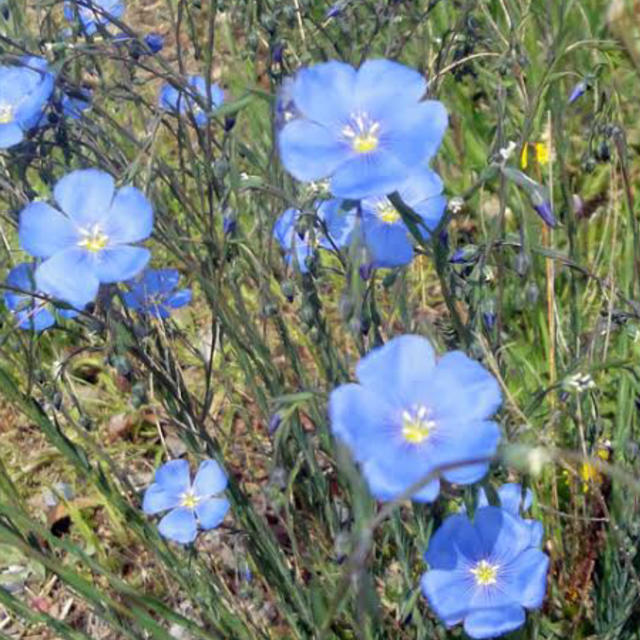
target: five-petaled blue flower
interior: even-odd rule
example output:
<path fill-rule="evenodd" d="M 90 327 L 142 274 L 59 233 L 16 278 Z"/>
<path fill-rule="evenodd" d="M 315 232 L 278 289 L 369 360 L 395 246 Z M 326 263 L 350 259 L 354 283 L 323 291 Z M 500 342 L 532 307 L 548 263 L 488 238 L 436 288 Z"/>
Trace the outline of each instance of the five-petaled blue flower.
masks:
<path fill-rule="evenodd" d="M 48 71 L 46 59 L 26 56 L 21 59 L 20 65 L 0 66 L 0 149 L 8 148 L 22 142 L 25 133 L 38 125 L 43 115 L 44 110 L 52 93 L 55 79 L 53 74 Z"/>
<path fill-rule="evenodd" d="M 54 196 L 60 210 L 40 201 L 31 202 L 20 214 L 19 235 L 21 247 L 33 256 L 46 259 L 37 269 L 35 275 L 37 288 L 81 308 L 96 297 L 100 283 L 113 283 L 133 278 L 145 267 L 150 257 L 149 249 L 133 245 L 147 238 L 152 231 L 153 213 L 151 205 L 141 191 L 129 185 L 116 191 L 113 178 L 105 172 L 94 169 L 72 171 L 55 185 Z"/>
<path fill-rule="evenodd" d="M 169 317 L 172 309 L 177 309 L 190 303 L 192 295 L 190 288 L 177 290 L 179 275 L 178 271 L 174 269 L 167 269 L 157 270 L 147 269 L 136 279 L 130 283 L 130 291 L 123 293 L 123 301 L 129 309 L 148 314 L 164 319 Z"/>
<path fill-rule="evenodd" d="M 506 510 L 491 505 L 476 510 L 473 524 L 464 513 L 448 517 L 431 539 L 425 556 L 430 568 L 423 576 L 421 582 L 422 590 L 430 605 L 447 627 L 463 622 L 466 633 L 473 638 L 494 638 L 522 626 L 525 621 L 525 609 L 535 609 L 540 607 L 544 598 L 549 558 L 531 542 L 531 530 L 522 519 Z"/>
<path fill-rule="evenodd" d="M 171 510 L 160 520 L 159 527 L 161 535 L 184 545 L 195 541 L 199 527 L 204 530 L 212 529 L 221 524 L 230 506 L 229 502 L 222 494 L 227 485 L 227 478 L 221 466 L 215 460 L 206 460 L 201 463 L 193 482 L 191 482 L 189 464 L 187 460 L 179 459 L 164 464 L 156 471 L 154 483 L 150 485 L 145 493 L 143 501 L 143 510 L 148 516 Z"/>
<path fill-rule="evenodd" d="M 159 104 L 162 109 L 177 114 L 188 114 L 192 116 L 198 126 L 203 126 L 207 121 L 209 116 L 195 100 L 192 95 L 182 91 L 169 84 L 165 84 L 162 88 L 160 93 Z M 202 76 L 197 76 L 193 75 L 188 77 L 188 84 L 192 94 L 198 95 L 205 103 L 210 102 L 212 109 L 216 109 L 222 105 L 224 101 L 224 93 L 217 83 L 212 83 L 210 87 L 209 100 L 207 100 L 206 81 Z"/>
<path fill-rule="evenodd" d="M 5 283 L 16 290 L 7 290 L 4 294 L 4 300 L 7 307 L 15 317 L 19 328 L 40 332 L 54 325 L 56 321 L 53 312 L 53 305 L 41 297 L 42 293 L 36 290 L 34 273 L 36 266 L 32 263 L 22 263 L 10 270 Z M 77 315 L 77 311 L 70 309 L 57 309 L 56 312 L 62 317 L 71 318 Z"/>
<path fill-rule="evenodd" d="M 287 95 L 295 107 L 295 116 L 288 119 L 279 133 L 279 149 L 283 165 L 297 179 L 307 182 L 330 177 L 330 190 L 335 196 L 354 199 L 391 193 L 401 187 L 410 173 L 428 162 L 438 149 L 447 125 L 447 112 L 439 101 L 423 100 L 427 87 L 425 80 L 417 71 L 389 60 L 379 59 L 367 61 L 357 70 L 345 63 L 332 61 L 301 69 L 287 88 Z"/>
<path fill-rule="evenodd" d="M 107 15 L 117 18 L 121 18 L 125 10 L 125 6 L 123 0 L 66 0 L 64 7 L 64 15 L 67 21 L 74 22 L 78 16 L 83 32 L 87 35 L 93 35 L 97 30 L 99 25 L 107 25 L 110 21 Z"/>
<path fill-rule="evenodd" d="M 476 482 L 485 475 L 489 465 L 480 459 L 491 457 L 495 452 L 500 436 L 498 425 L 488 419 L 501 404 L 501 392 L 494 377 L 478 363 L 459 351 L 449 352 L 437 360 L 430 342 L 422 336 L 403 335 L 374 350 L 361 359 L 355 370 L 360 384 L 344 384 L 331 392 L 329 405 L 332 432 L 345 443 L 361 466 L 373 495 L 380 500 L 393 499 L 442 466 L 461 465 L 445 470 L 442 474 L 448 482 L 466 484 Z M 439 492 L 439 478 L 434 478 L 412 496 L 414 500 L 428 502 L 435 500 Z"/>
<path fill-rule="evenodd" d="M 316 202 L 316 218 L 314 222 L 314 232 L 309 231 L 299 232 L 296 227 L 301 216 L 301 211 L 290 207 L 279 217 L 274 226 L 273 235 L 285 253 L 285 259 L 288 265 L 296 264 L 302 273 L 308 273 L 307 258 L 314 253 L 315 246 L 330 249 L 345 247 L 350 240 L 355 222 L 355 214 L 345 209 L 339 198 Z"/>
<path fill-rule="evenodd" d="M 413 240 L 399 213 L 386 196 L 364 198 L 361 203 L 362 213 L 362 231 L 364 243 L 368 249 L 371 257 L 371 262 L 374 267 L 396 267 L 410 263 L 414 255 Z M 445 210 L 446 200 L 442 193 L 442 181 L 436 173 L 428 169 L 422 169 L 412 173 L 398 189 L 398 193 L 403 201 L 421 218 L 424 226 L 417 225 L 419 231 L 426 239 L 439 223 Z"/>

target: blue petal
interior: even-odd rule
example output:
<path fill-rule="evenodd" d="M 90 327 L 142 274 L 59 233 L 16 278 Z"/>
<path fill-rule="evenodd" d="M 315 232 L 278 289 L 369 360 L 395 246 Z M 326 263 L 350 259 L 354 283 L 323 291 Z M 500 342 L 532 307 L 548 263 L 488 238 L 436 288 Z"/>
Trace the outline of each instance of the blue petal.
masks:
<path fill-rule="evenodd" d="M 38 289 L 54 297 L 70 303 L 77 308 L 82 308 L 89 302 L 95 299 L 99 286 L 99 282 L 92 270 L 87 258 L 87 252 L 80 249 L 68 249 L 54 255 L 41 264 L 36 271 L 36 283 Z"/>
<path fill-rule="evenodd" d="M 427 89 L 426 82 L 422 75 L 415 70 L 399 63 L 384 59 L 367 60 L 358 70 L 355 86 L 352 90 L 355 96 L 354 101 L 358 108 L 376 119 L 382 119 L 390 110 L 394 111 L 406 105 L 414 105 L 423 97 Z"/>
<path fill-rule="evenodd" d="M 112 202 L 108 213 L 104 216 L 103 231 L 109 238 L 109 244 L 121 244 L 138 242 L 147 238 L 151 234 L 153 227 L 153 210 L 151 204 L 141 191 L 131 186 L 127 186 L 118 190 Z"/>
<path fill-rule="evenodd" d="M 485 419 L 492 415 L 498 409 L 502 400 L 500 388 L 494 377 L 479 363 L 469 358 L 463 353 L 459 351 L 454 351 L 446 354 L 438 362 L 429 393 L 432 405 L 436 411 L 439 418 L 458 420 L 468 422 Z"/>
<path fill-rule="evenodd" d="M 220 493 L 225 490 L 227 483 L 227 476 L 219 463 L 214 460 L 206 460 L 201 463 L 194 480 L 193 487 L 195 495 L 201 498 L 209 497 Z"/>
<path fill-rule="evenodd" d="M 226 514 L 230 507 L 229 501 L 225 498 L 211 498 L 198 504 L 195 509 L 201 528 L 205 530 L 213 529 L 221 524 Z"/>
<path fill-rule="evenodd" d="M 403 183 L 407 173 L 407 165 L 395 155 L 381 149 L 373 153 L 354 156 L 351 152 L 343 153 L 343 159 L 348 160 L 335 167 L 330 186 L 330 190 L 333 195 L 343 198 L 358 199 L 371 196 L 388 194 L 397 190 Z M 285 130 L 292 125 L 286 125 Z M 287 167 L 295 175 L 293 171 Z"/>
<path fill-rule="evenodd" d="M 534 520 L 524 520 L 530 531 L 531 536 L 530 545 L 534 547 L 540 547 L 544 536 L 544 528 L 542 523 L 538 521 Z"/>
<path fill-rule="evenodd" d="M 146 248 L 123 245 L 112 248 L 107 248 L 96 253 L 91 256 L 93 258 L 92 267 L 93 271 L 101 283 L 113 283 L 127 280 L 133 277 L 143 270 L 147 264 L 151 256 L 150 252 Z"/>
<path fill-rule="evenodd" d="M 35 269 L 33 263 L 28 263 L 24 262 L 19 264 L 12 268 L 8 275 L 6 280 L 7 284 L 13 287 L 21 289 L 25 291 L 34 291 L 34 287 L 35 283 L 34 278 L 34 273 Z M 22 298 L 27 298 L 27 296 L 16 294 L 11 295 L 17 295 Z"/>
<path fill-rule="evenodd" d="M 440 618 L 450 624 L 454 620 L 460 620 L 466 615 L 470 605 L 468 583 L 458 570 L 446 571 L 434 569 L 428 571 L 422 576 L 421 583 L 422 594 L 427 598 L 430 606 Z"/>
<path fill-rule="evenodd" d="M 357 221 L 355 210 L 345 210 L 343 207 L 343 201 L 339 199 L 331 199 L 322 202 L 317 205 L 317 216 L 324 224 L 327 234 L 331 239 L 331 243 L 327 238 L 323 238 L 319 244 L 325 248 L 332 250 L 334 246 L 341 248 L 349 244 Z"/>
<path fill-rule="evenodd" d="M 195 516 L 193 510 L 184 507 L 180 507 L 171 511 L 163 517 L 158 526 L 159 531 L 161 535 L 176 542 L 183 544 L 188 544 L 193 542 L 197 535 L 197 525 Z"/>
<path fill-rule="evenodd" d="M 177 494 L 181 494 L 190 489 L 191 484 L 189 464 L 187 460 L 183 459 L 176 459 L 168 462 L 157 469 L 155 476 L 156 483 L 169 493 Z"/>
<path fill-rule="evenodd" d="M 531 536 L 530 530 L 523 520 L 497 507 L 488 506 L 478 509 L 475 514 L 474 523 L 485 552 L 490 558 L 500 566 L 505 566 L 530 546 Z"/>
<path fill-rule="evenodd" d="M 372 495 L 380 500 L 387 501 L 395 499 L 406 491 L 413 484 L 429 473 L 428 469 L 419 472 L 412 478 L 407 480 L 398 473 L 396 473 L 397 469 L 391 468 L 387 465 L 381 464 L 381 459 L 375 458 L 369 458 L 362 464 L 362 470 Z M 439 495 L 440 481 L 436 478 L 431 480 L 419 490 L 411 495 L 411 499 L 418 502 L 433 502 Z"/>
<path fill-rule="evenodd" d="M 377 450 L 389 436 L 385 429 L 392 407 L 375 391 L 356 384 L 348 384 L 340 386 L 332 391 L 329 398 L 329 413 L 332 433 L 343 441 L 351 450 L 356 460 L 362 461 Z"/>
<path fill-rule="evenodd" d="M 332 128 L 339 132 L 341 128 L 341 124 L 353 111 L 353 102 L 356 77 L 356 70 L 348 64 L 336 61 L 331 61 L 301 69 L 296 76 L 294 81 L 290 88 L 291 96 L 297 110 L 310 120 Z"/>
<path fill-rule="evenodd" d="M 381 221 L 371 215 L 364 215 L 362 225 L 365 244 L 370 253 L 373 266 L 381 268 L 392 268 L 402 266 L 410 263 L 414 256 L 413 247 L 406 226 L 401 222 L 389 224 Z"/>
<path fill-rule="evenodd" d="M 159 105 L 161 108 L 171 112 L 177 113 L 180 109 L 183 113 L 186 106 L 186 101 L 183 95 L 181 100 L 181 95 L 177 88 L 165 83 L 161 89 L 159 99 Z"/>
<path fill-rule="evenodd" d="M 55 199 L 59 206 L 71 219 L 77 225 L 82 228 L 91 227 L 98 223 L 103 223 L 107 221 L 106 214 L 109 210 L 114 193 L 114 180 L 109 174 L 96 169 L 75 170 L 65 176 L 55 185 L 54 192 Z"/>
<path fill-rule="evenodd" d="M 482 546 L 476 530 L 470 522 L 466 515 L 458 514 L 447 517 L 431 538 L 424 557 L 432 569 L 452 570 L 475 562 L 481 558 L 482 552 Z"/>
<path fill-rule="evenodd" d="M 428 339 L 421 336 L 408 334 L 396 337 L 392 339 L 384 345 L 373 350 L 360 360 L 356 368 L 356 375 L 360 382 L 366 387 L 383 398 L 401 398 L 405 389 L 410 386 L 430 384 L 432 375 L 435 368 L 435 353 Z"/>
<path fill-rule="evenodd" d="M 33 306 L 29 309 L 22 309 L 15 314 L 18 325 L 19 328 L 39 332 L 52 326 L 55 324 L 55 319 L 51 313 L 45 307 L 41 306 L 37 307 Z"/>
<path fill-rule="evenodd" d="M 170 307 L 176 309 L 187 305 L 191 302 L 192 298 L 192 293 L 190 289 L 182 289 L 171 295 L 166 299 L 165 304 Z"/>
<path fill-rule="evenodd" d="M 484 457 L 490 458 L 494 455 L 501 436 L 499 427 L 496 423 L 489 421 L 466 422 L 442 421 L 439 425 L 441 438 L 447 438 L 444 442 L 439 443 L 438 454 L 441 464 L 447 464 L 460 463 Z M 469 484 L 479 481 L 487 472 L 490 463 L 468 464 L 442 472 L 444 476 L 450 483 Z"/>
<path fill-rule="evenodd" d="M 440 145 L 448 124 L 448 115 L 442 103 L 435 101 L 424 101 L 411 108 L 401 109 L 392 112 L 386 117 L 383 130 L 380 139 L 380 146 L 386 149 L 404 163 L 406 169 L 412 170 L 418 165 L 424 165 L 434 156 Z"/>
<path fill-rule="evenodd" d="M 472 612 L 464 619 L 464 629 L 469 636 L 476 639 L 493 638 L 497 637 L 522 626 L 525 621 L 525 613 L 522 607 L 517 605 L 503 606 L 505 607 L 483 609 Z"/>
<path fill-rule="evenodd" d="M 318 180 L 330 176 L 343 163 L 350 157 L 351 152 L 345 143 L 340 141 L 336 135 L 324 126 L 305 120 L 298 119 L 291 121 L 283 127 L 278 139 L 280 155 L 282 163 L 289 173 L 299 180 L 304 181 Z"/>
<path fill-rule="evenodd" d="M 533 495 L 531 489 L 527 489 L 525 493 L 524 502 L 522 496 L 522 488 L 520 484 L 516 483 L 505 483 L 496 491 L 500 500 L 500 506 L 514 515 L 520 515 L 521 511 L 525 511 L 531 507 Z M 484 489 L 480 488 L 478 494 L 478 506 L 488 506 L 488 501 Z"/>
<path fill-rule="evenodd" d="M 64 215 L 44 202 L 35 201 L 29 204 L 20 212 L 19 227 L 19 237 L 21 248 L 35 257 L 48 257 L 59 252 L 77 245 L 79 236 L 72 222 Z"/>
<path fill-rule="evenodd" d="M 549 557 L 538 549 L 527 549 L 513 560 L 508 566 L 508 572 L 505 577 L 504 590 L 509 592 L 514 601 L 529 609 L 540 608 L 545 597 L 547 573 L 549 565 Z"/>
<path fill-rule="evenodd" d="M 178 507 L 181 501 L 181 494 L 173 491 L 167 491 L 164 486 L 154 483 L 148 487 L 144 495 L 142 509 L 148 515 L 152 515 L 164 511 Z"/>
<path fill-rule="evenodd" d="M 24 135 L 22 130 L 16 122 L 5 124 L 0 124 L 0 149 L 4 149 L 9 148 L 19 143 L 23 140 Z"/>
<path fill-rule="evenodd" d="M 30 86 L 16 106 L 15 117 L 18 124 L 25 129 L 29 129 L 37 124 L 53 90 L 54 84 L 54 76 L 46 70 L 47 66 L 46 61 L 41 58 L 33 57 L 26 57 L 21 60 L 24 67 L 24 73 L 30 75 Z"/>

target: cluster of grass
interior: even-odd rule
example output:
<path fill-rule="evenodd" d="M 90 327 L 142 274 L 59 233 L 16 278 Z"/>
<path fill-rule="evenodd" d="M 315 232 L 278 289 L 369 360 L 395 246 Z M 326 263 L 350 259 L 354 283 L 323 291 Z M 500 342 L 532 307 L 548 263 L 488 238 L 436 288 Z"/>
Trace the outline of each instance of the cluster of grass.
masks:
<path fill-rule="evenodd" d="M 397 334 L 426 334 L 441 349 L 460 348 L 481 361 L 499 380 L 506 398 L 499 418 L 506 443 L 486 483 L 515 479 L 535 489 L 534 515 L 543 522 L 551 565 L 546 603 L 513 638 L 640 639 L 638 420 L 640 336 L 640 239 L 634 194 L 638 187 L 636 90 L 640 70 L 634 36 L 634 3 L 576 0 L 343 0 L 338 16 L 325 18 L 329 3 L 312 0 L 127 0 L 127 14 L 114 30 L 139 38 L 151 29 L 166 35 L 165 49 L 158 56 L 138 55 L 104 35 L 63 35 L 62 2 L 55 0 L 0 0 L 0 48 L 7 61 L 26 52 L 47 56 L 64 83 L 93 89 L 93 105 L 78 121 L 53 120 L 17 151 L 0 153 L 1 273 L 21 260 L 15 230 L 18 212 L 31 198 L 48 196 L 55 181 L 74 167 L 97 166 L 143 189 L 155 206 L 154 266 L 175 266 L 194 290 L 194 303 L 164 323 L 144 321 L 103 300 L 77 321 L 38 335 L 16 329 L 9 312 L 0 308 L 0 637 L 121 638 L 462 638 L 461 630 L 445 631 L 424 602 L 418 584 L 428 539 L 448 511 L 473 500 L 474 490 L 445 489 L 443 501 L 427 506 L 402 502 L 381 513 L 352 463 L 330 436 L 326 417 L 327 392 L 350 378 L 359 355 Z M 296 184 L 278 165 L 272 112 L 279 83 L 302 65 L 337 57 L 353 64 L 384 55 L 425 72 L 432 95 L 447 105 L 451 125 L 435 163 L 450 202 L 447 246 L 421 256 L 407 269 L 360 278 L 356 256 L 324 256 L 310 274 L 301 275 L 286 265 L 272 239 L 273 222 L 288 205 L 311 211 L 317 186 Z M 222 459 L 230 475 L 231 514 L 220 529 L 200 537 L 193 549 L 167 544 L 140 511 L 140 497 L 159 462 L 185 453 L 194 462 L 206 456 Z M 227 103 L 203 131 L 157 110 L 158 86 L 198 72 L 222 83 Z M 550 231 L 533 208 L 537 193 L 548 194 L 559 225 Z M 588 89 L 570 104 L 571 90 L 582 80 Z M 237 221 L 233 235 L 223 233 L 224 218 Z M 449 262 L 456 249 L 464 249 L 465 262 Z"/>

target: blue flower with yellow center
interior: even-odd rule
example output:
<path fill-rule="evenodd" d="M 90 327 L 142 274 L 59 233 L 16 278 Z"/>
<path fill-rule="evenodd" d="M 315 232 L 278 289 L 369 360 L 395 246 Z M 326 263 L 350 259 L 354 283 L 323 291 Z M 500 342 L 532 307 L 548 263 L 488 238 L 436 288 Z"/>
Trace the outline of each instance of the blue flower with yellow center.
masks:
<path fill-rule="evenodd" d="M 424 336 L 404 335 L 395 338 L 363 357 L 355 368 L 359 384 L 345 384 L 332 391 L 329 402 L 329 414 L 333 433 L 346 444 L 361 467 L 373 495 L 380 500 L 393 499 L 440 467 L 458 465 L 442 472 L 443 477 L 450 482 L 464 484 L 476 482 L 485 475 L 489 464 L 477 460 L 491 457 L 495 452 L 500 436 L 498 424 L 488 419 L 502 403 L 500 389 L 494 377 L 480 365 L 459 351 L 449 352 L 437 360 L 430 342 Z M 439 492 L 440 482 L 436 477 L 412 496 L 414 500 L 428 502 L 435 500 Z"/>
<path fill-rule="evenodd" d="M 21 142 L 24 138 L 25 133 L 37 126 L 40 122 L 54 87 L 55 77 L 48 69 L 47 62 L 43 58 L 25 56 L 21 59 L 19 65 L 0 66 L 0 149 L 9 148 Z"/>
<path fill-rule="evenodd" d="M 199 528 L 205 530 L 213 529 L 221 524 L 230 506 L 229 501 L 222 495 L 227 485 L 227 477 L 221 466 L 215 460 L 205 460 L 200 465 L 192 483 L 188 461 L 181 459 L 169 461 L 156 471 L 154 483 L 150 485 L 144 495 L 142 509 L 148 516 L 169 511 L 159 522 L 159 532 L 165 537 L 182 544 L 189 544 L 195 540 Z"/>
<path fill-rule="evenodd" d="M 126 306 L 132 310 L 164 319 L 169 317 L 172 309 L 177 309 L 190 303 L 192 295 L 190 289 L 178 289 L 179 275 L 178 271 L 174 269 L 163 269 L 159 270 L 147 269 L 136 279 L 129 283 L 130 290 L 122 295 Z"/>
<path fill-rule="evenodd" d="M 281 111 L 286 101 L 286 118 L 279 118 L 280 129 L 278 139 L 281 160 L 286 169 L 298 180 L 308 181 L 330 178 L 330 190 L 335 196 L 352 199 L 388 194 L 399 189 L 416 166 L 426 165 L 438 149 L 447 125 L 447 112 L 440 102 L 424 99 L 427 87 L 424 77 L 416 71 L 393 61 L 381 59 L 367 61 L 357 70 L 345 63 L 332 61 L 301 69 L 286 87 L 286 99 L 281 95 L 279 101 Z"/>
<path fill-rule="evenodd" d="M 431 539 L 425 557 L 430 568 L 423 576 L 421 582 L 422 591 L 434 611 L 448 628 L 463 621 L 465 632 L 472 638 L 494 638 L 518 628 L 525 623 L 525 609 L 535 609 L 541 607 L 545 593 L 549 558 L 532 541 L 530 528 L 525 520 L 507 510 L 492 506 L 478 508 L 472 523 L 463 513 L 447 518 Z"/>
<path fill-rule="evenodd" d="M 370 253 L 372 265 L 376 267 L 396 267 L 410 263 L 414 256 L 413 238 L 398 212 L 386 196 L 366 197 L 361 201 L 362 215 L 362 232 L 364 243 Z M 444 213 L 446 205 L 446 200 L 442 193 L 443 188 L 442 181 L 436 173 L 426 168 L 413 172 L 398 189 L 398 193 L 403 201 L 421 218 L 422 224 L 418 229 L 426 240 L 431 232 L 436 228 Z"/>
<path fill-rule="evenodd" d="M 153 224 L 153 211 L 151 205 L 142 192 L 131 186 L 124 186 L 116 191 L 113 178 L 105 172 L 94 169 L 72 171 L 54 186 L 54 197 L 59 209 L 40 201 L 31 202 L 20 212 L 19 235 L 21 247 L 31 255 L 44 260 L 36 270 L 35 278 L 38 289 L 80 308 L 94 299 L 101 283 L 114 283 L 132 278 L 144 269 L 150 257 L 149 249 L 134 245 L 150 236 Z"/>

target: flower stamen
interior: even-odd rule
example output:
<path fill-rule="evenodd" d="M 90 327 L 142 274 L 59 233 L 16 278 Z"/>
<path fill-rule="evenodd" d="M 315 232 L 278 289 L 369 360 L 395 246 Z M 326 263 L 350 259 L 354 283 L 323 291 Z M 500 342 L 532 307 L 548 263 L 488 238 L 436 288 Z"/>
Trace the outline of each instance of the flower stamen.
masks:
<path fill-rule="evenodd" d="M 489 563 L 485 560 L 480 560 L 470 571 L 474 577 L 477 585 L 482 586 L 488 586 L 497 583 L 498 565 Z"/>
<path fill-rule="evenodd" d="M 436 425 L 435 421 L 429 418 L 430 411 L 423 405 L 412 411 L 404 411 L 402 415 L 403 422 L 402 429 L 402 434 L 406 441 L 412 444 L 419 444 L 429 437 Z"/>
<path fill-rule="evenodd" d="M 1 101 L 0 106 L 0 124 L 10 124 L 14 119 L 14 109 L 12 105 Z"/>
<path fill-rule="evenodd" d="M 181 495 L 181 506 L 186 508 L 193 509 L 197 506 L 200 500 L 198 496 L 194 494 L 192 490 L 189 490 Z"/>
<path fill-rule="evenodd" d="M 78 246 L 94 253 L 100 252 L 102 250 L 107 246 L 109 240 L 108 236 L 103 233 L 100 225 L 97 224 L 88 229 L 80 229 L 80 234 L 84 237 L 78 242 Z"/>
<path fill-rule="evenodd" d="M 367 154 L 376 150 L 379 145 L 379 139 L 380 123 L 371 120 L 367 114 L 361 113 L 352 114 L 350 123 L 344 126 L 342 130 L 342 134 L 352 146 L 353 150 L 360 154 Z"/>

